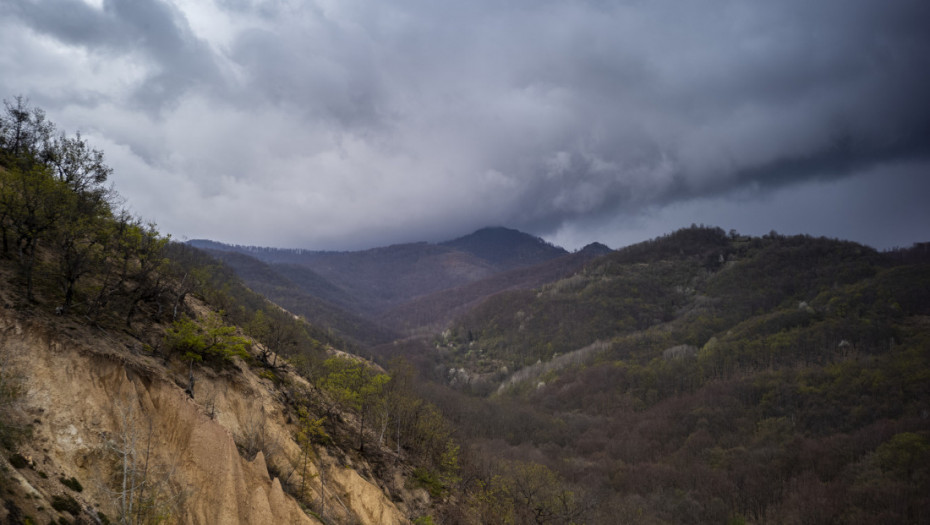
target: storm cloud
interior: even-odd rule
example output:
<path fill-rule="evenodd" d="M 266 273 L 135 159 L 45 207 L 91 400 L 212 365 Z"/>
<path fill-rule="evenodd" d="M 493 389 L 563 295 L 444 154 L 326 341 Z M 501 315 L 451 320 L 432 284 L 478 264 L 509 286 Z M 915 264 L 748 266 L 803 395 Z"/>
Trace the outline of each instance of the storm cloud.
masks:
<path fill-rule="evenodd" d="M 900 192 L 930 194 L 930 4 L 916 0 L 888 2 L 841 0 L 767 2 L 577 1 L 450 2 L 419 0 L 359 1 L 139 0 L 7 0 L 0 9 L 0 95 L 26 95 L 67 131 L 79 130 L 105 151 L 116 172 L 114 181 L 133 209 L 178 237 L 205 237 L 235 243 L 339 249 L 424 239 L 448 239 L 486 225 L 514 226 L 573 247 L 596 239 L 615 246 L 695 222 L 720 221 L 743 231 L 784 229 L 846 237 L 876 245 L 921 240 L 930 212 Z"/>

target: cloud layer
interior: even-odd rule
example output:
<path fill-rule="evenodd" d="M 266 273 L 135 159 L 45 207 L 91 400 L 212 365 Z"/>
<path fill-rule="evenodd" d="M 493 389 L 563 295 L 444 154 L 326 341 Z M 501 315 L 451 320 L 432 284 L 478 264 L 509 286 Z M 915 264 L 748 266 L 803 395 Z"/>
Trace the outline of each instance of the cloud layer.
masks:
<path fill-rule="evenodd" d="M 206 237 L 232 242 L 322 248 L 352 248 L 410 240 L 449 238 L 489 224 L 506 224 L 578 246 L 596 231 L 610 237 L 610 229 L 668 216 L 667 230 L 689 208 L 694 218 L 725 203 L 732 208 L 732 228 L 761 220 L 739 215 L 767 207 L 744 204 L 772 193 L 785 199 L 831 188 L 882 187 L 857 181 L 885 177 L 926 191 L 930 135 L 930 5 L 921 0 L 880 3 L 864 0 L 756 2 L 586 1 L 445 2 L 432 0 L 351 1 L 149 0 L 7 0 L 0 9 L 0 94 L 6 98 L 23 93 L 68 131 L 80 130 L 108 155 L 118 188 L 134 209 L 177 236 Z M 822 232 L 855 238 L 862 225 L 850 224 Z M 905 222 L 894 226 L 919 233 L 919 226 Z M 795 214 L 817 211 L 816 199 Z M 780 224 L 778 210 L 769 210 L 774 229 Z"/>

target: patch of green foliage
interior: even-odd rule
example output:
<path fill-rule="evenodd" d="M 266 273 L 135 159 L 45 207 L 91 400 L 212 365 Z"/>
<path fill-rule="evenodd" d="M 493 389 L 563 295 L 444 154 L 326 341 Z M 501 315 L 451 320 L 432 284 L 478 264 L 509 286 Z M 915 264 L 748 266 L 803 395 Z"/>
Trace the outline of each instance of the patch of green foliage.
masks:
<path fill-rule="evenodd" d="M 426 489 L 433 498 L 439 498 L 446 492 L 446 487 L 442 484 L 437 475 L 425 468 L 419 467 L 413 470 L 413 481 L 415 487 Z"/>
<path fill-rule="evenodd" d="M 185 316 L 174 322 L 165 334 L 165 346 L 171 352 L 180 356 L 183 360 L 197 362 L 206 360 L 221 361 L 227 361 L 235 357 L 248 359 L 249 355 L 246 349 L 247 339 L 237 335 L 236 327 L 224 324 L 219 314 L 211 314 L 201 324 Z"/>

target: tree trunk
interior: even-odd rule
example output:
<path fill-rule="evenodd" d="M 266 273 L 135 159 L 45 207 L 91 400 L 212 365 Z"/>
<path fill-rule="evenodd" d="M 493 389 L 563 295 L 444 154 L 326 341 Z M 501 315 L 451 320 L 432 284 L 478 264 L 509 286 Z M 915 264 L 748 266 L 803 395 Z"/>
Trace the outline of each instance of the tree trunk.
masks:
<path fill-rule="evenodd" d="M 359 430 L 358 434 L 359 446 L 358 450 L 361 453 L 365 452 L 364 451 L 363 431 L 365 418 L 365 411 L 363 408 L 360 412 Z"/>

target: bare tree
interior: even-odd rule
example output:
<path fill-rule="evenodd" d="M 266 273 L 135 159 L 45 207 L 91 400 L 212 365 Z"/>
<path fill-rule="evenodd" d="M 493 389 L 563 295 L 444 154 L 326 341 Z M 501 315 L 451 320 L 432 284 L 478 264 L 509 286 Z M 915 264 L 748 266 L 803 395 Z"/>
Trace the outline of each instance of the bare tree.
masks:
<path fill-rule="evenodd" d="M 107 443 L 107 448 L 113 455 L 115 461 L 114 478 L 109 491 L 114 495 L 119 513 L 119 523 L 129 525 L 137 525 L 162 522 L 169 518 L 177 509 L 183 498 L 183 493 L 172 480 L 176 466 L 158 465 L 152 457 L 155 429 L 151 419 L 140 416 L 132 402 L 124 398 L 116 401 L 117 432 Z"/>

